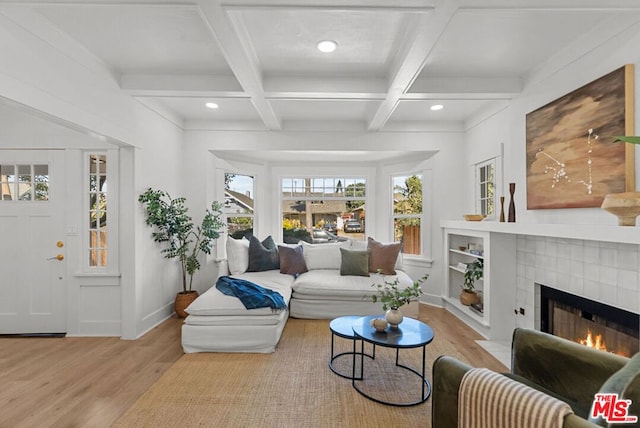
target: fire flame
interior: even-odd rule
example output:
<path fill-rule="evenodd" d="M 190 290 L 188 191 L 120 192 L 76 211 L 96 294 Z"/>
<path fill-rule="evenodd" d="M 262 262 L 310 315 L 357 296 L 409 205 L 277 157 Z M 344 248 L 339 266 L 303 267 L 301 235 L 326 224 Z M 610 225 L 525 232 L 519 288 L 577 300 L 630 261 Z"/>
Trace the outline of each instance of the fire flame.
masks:
<path fill-rule="evenodd" d="M 595 335 L 595 341 L 592 332 L 588 329 L 587 335 L 585 339 L 579 339 L 579 343 L 586 346 L 600 350 L 607 351 L 606 345 L 601 335 L 599 334 Z"/>

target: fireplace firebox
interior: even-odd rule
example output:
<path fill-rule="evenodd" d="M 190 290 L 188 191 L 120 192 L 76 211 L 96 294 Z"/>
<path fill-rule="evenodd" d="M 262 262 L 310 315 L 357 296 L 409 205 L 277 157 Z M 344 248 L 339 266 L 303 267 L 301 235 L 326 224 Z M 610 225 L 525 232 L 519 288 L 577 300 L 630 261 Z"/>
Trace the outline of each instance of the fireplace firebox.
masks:
<path fill-rule="evenodd" d="M 542 285 L 540 285 L 540 330 L 558 336 L 605 351 L 628 357 L 633 355 L 640 350 L 640 315 L 621 309 Z"/>

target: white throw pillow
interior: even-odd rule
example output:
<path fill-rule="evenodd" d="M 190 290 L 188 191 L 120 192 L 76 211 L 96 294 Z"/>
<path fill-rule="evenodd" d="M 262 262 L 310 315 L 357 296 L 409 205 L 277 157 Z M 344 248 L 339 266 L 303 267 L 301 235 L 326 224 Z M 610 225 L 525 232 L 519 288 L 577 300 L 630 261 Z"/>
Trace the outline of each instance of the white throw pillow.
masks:
<path fill-rule="evenodd" d="M 350 242 L 348 241 L 336 243 L 318 244 L 310 244 L 304 241 L 301 241 L 303 248 L 303 254 L 308 270 L 325 269 L 340 269 L 342 257 L 341 255 L 340 248 L 350 249 Z"/>
<path fill-rule="evenodd" d="M 239 240 L 228 237 L 227 240 L 226 247 L 228 266 L 229 271 L 231 275 L 238 275 L 246 272 L 249 265 L 249 240 L 243 237 L 243 238 Z"/>

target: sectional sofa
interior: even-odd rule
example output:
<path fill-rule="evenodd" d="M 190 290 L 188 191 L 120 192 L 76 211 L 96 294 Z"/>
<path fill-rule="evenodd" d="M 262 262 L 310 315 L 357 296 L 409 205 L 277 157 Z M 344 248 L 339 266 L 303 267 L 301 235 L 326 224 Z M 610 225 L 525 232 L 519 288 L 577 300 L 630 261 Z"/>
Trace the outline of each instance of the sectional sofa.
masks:
<path fill-rule="evenodd" d="M 269 307 L 247 309 L 238 298 L 224 294 L 214 286 L 198 297 L 186 310 L 188 315 L 182 328 L 182 343 L 185 353 L 202 352 L 244 352 L 267 353 L 274 351 L 289 316 L 312 319 L 330 319 L 345 315 L 372 315 L 382 313 L 381 305 L 372 303 L 371 296 L 375 293 L 374 284 L 397 281 L 400 288 L 411 286 L 414 282 L 402 269 L 402 255 L 399 243 L 382 243 L 370 238 L 366 242 L 352 241 L 315 245 L 302 242 L 296 245 L 286 244 L 276 245 L 269 236 L 262 242 L 254 237 L 240 240 L 227 238 L 227 261 L 221 264 L 219 275 L 225 275 L 246 280 L 281 294 L 287 304 L 287 309 L 275 310 Z"/>

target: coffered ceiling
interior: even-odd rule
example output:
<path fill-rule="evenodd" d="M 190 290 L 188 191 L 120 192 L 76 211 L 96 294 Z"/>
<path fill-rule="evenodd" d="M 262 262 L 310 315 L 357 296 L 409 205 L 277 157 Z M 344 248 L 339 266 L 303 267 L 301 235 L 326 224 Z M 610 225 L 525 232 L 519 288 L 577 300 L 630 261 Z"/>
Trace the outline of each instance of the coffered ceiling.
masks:
<path fill-rule="evenodd" d="M 621 16 L 640 15 L 640 3 L 636 0 L 172 0 L 37 0 L 0 1 L 0 13 L 39 36 L 56 33 L 48 42 L 71 57 L 88 54 L 105 67 L 122 90 L 184 129 L 349 129 L 375 131 L 392 129 L 453 126 L 465 129 L 484 116 L 500 109 L 529 82 L 536 79 L 542 67 L 562 57 L 565 62 L 584 54 L 592 47 L 626 29 L 617 24 Z M 336 51 L 327 55 L 318 51 L 315 44 L 323 39 L 338 42 Z M 218 109 L 205 108 L 205 102 L 216 102 Z M 443 110 L 430 111 L 433 104 L 443 104 Z"/>

